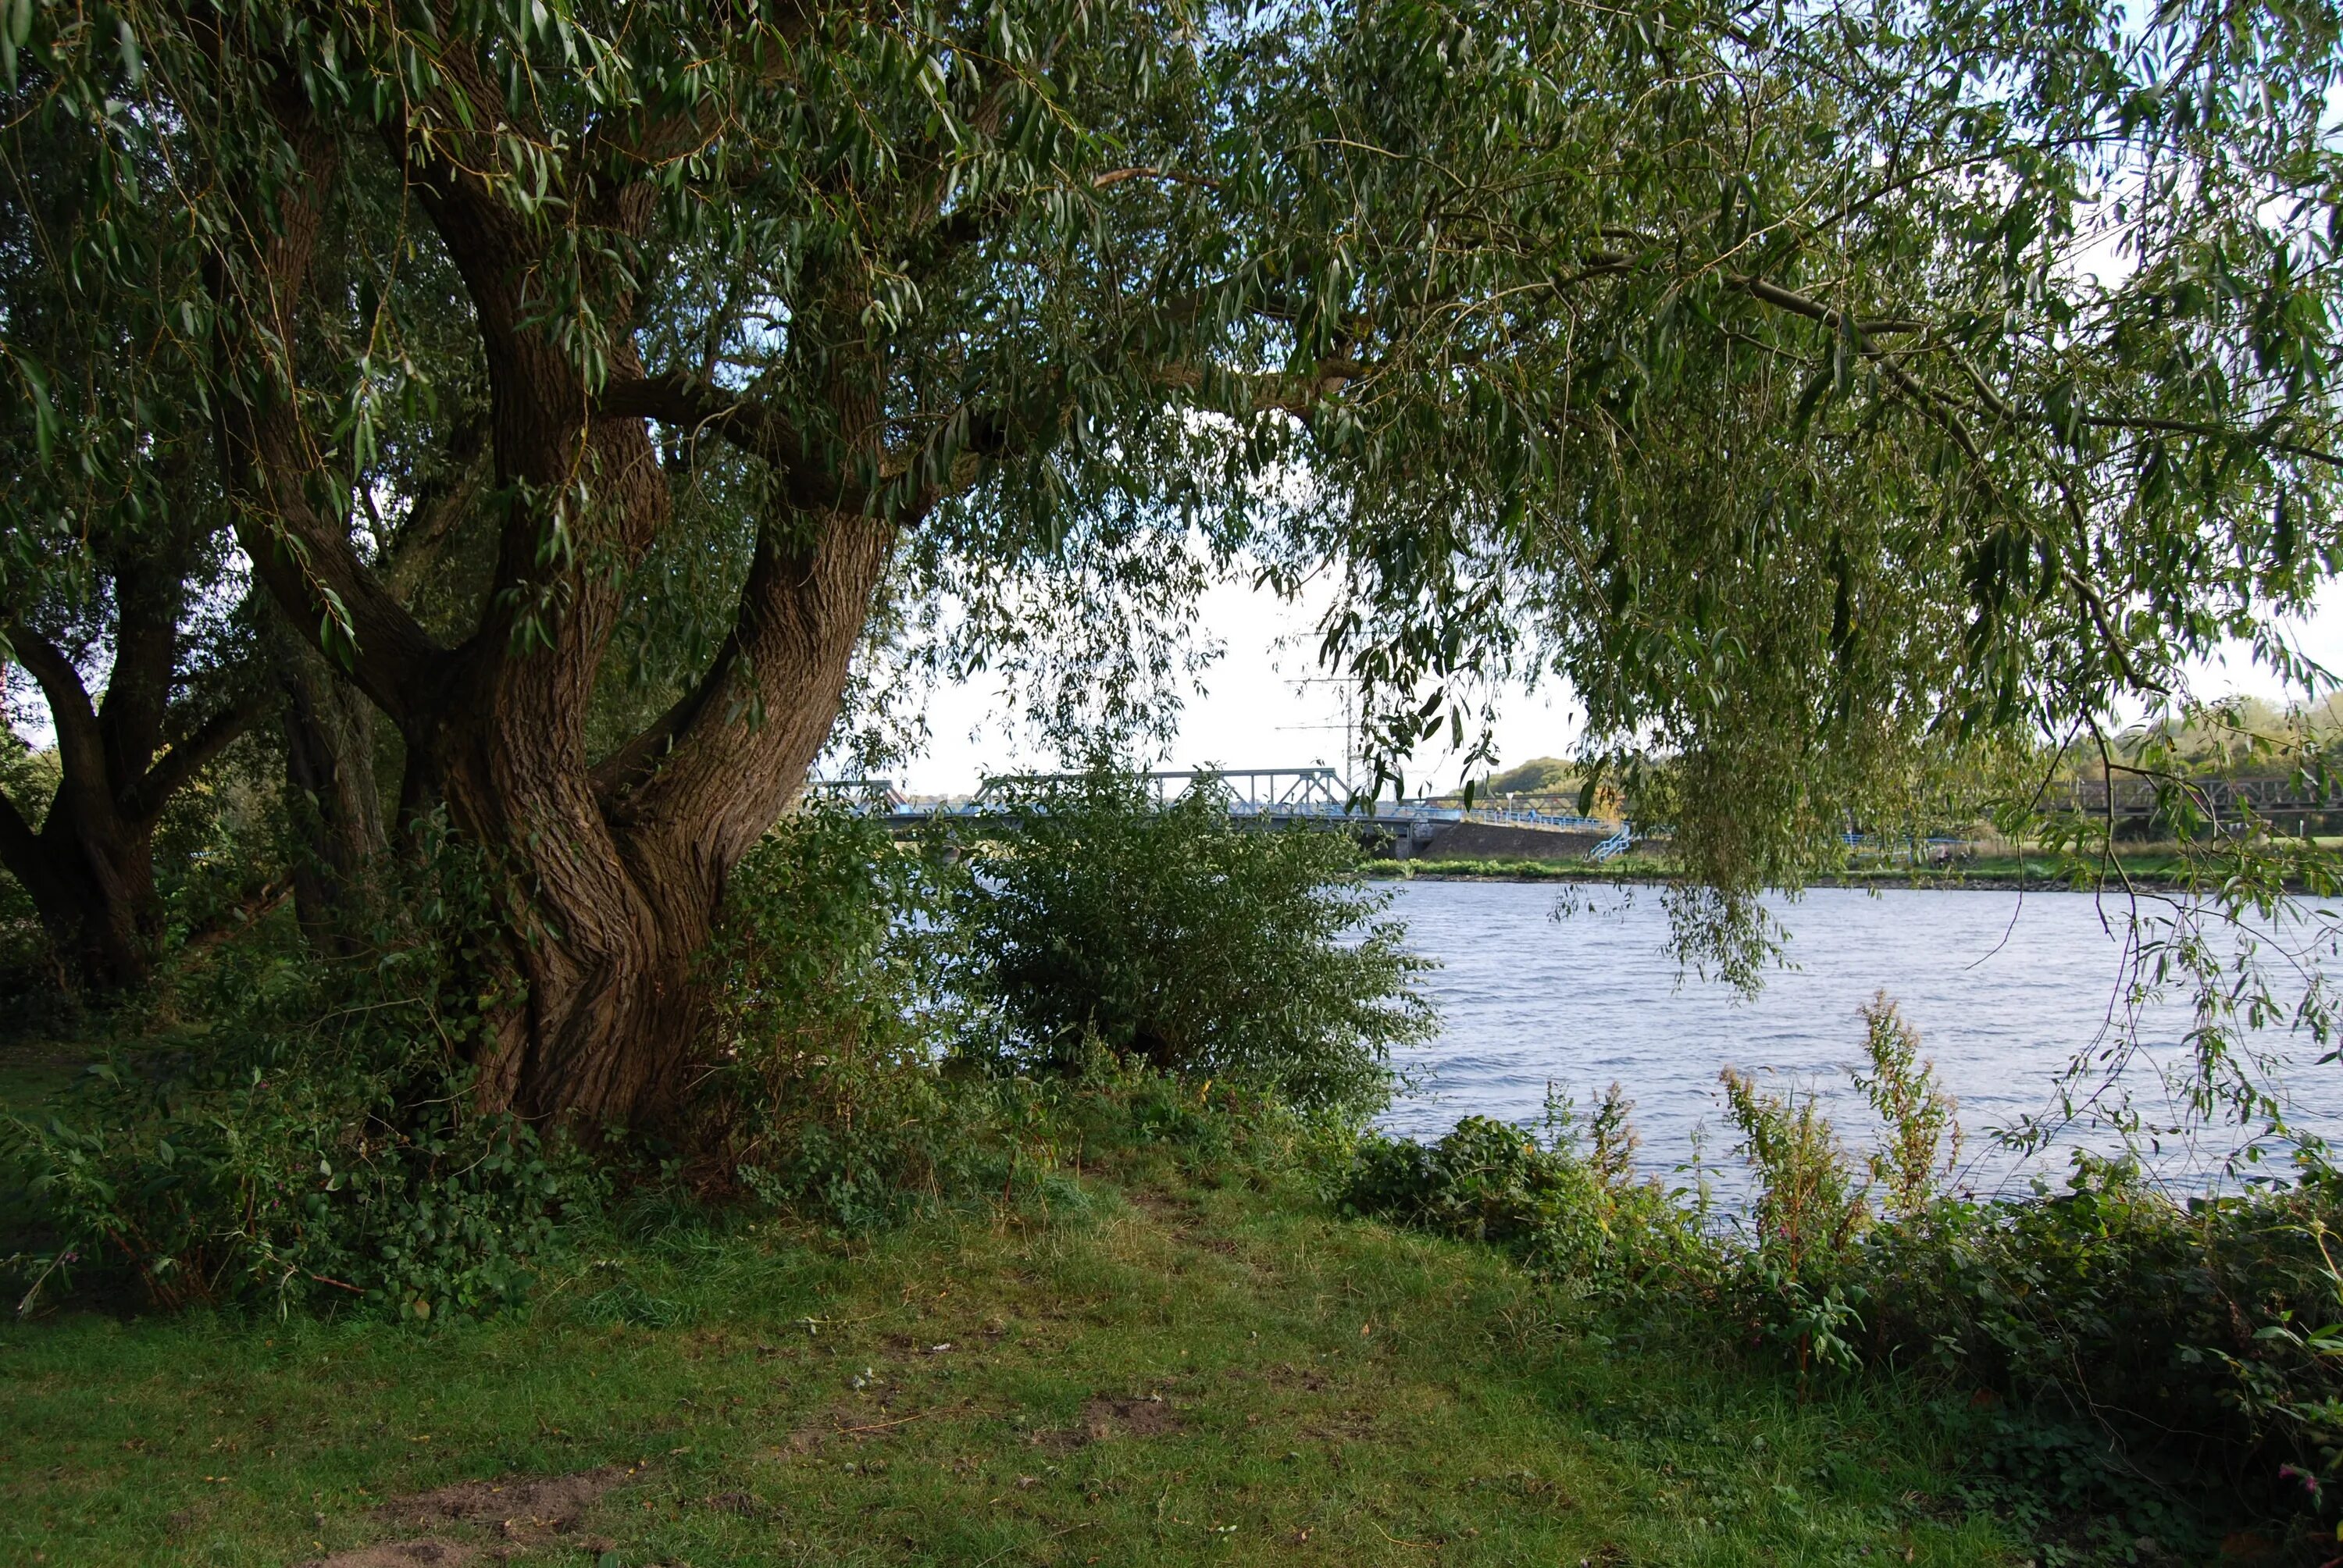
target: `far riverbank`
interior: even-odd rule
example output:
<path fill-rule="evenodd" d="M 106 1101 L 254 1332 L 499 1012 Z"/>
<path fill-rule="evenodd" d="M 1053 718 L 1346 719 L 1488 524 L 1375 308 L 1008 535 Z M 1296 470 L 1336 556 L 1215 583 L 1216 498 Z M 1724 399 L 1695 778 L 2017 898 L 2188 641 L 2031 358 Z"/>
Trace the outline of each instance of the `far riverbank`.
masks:
<path fill-rule="evenodd" d="M 1616 861 L 1436 859 L 1370 861 L 1365 875 L 1376 880 L 1592 883 L 1610 885 L 1664 885 L 1675 880 L 1677 873 L 1664 862 L 1644 859 Z M 1925 869 L 1903 867 L 1855 869 L 1815 878 L 1806 885 L 1818 888 L 2040 892 L 2099 890 L 2077 884 L 2051 859 L 1998 858 L 1961 866 Z M 2108 887 L 2171 890 L 2187 887 L 2193 872 L 2175 856 L 2158 856 L 2142 862 L 2125 862 L 2121 877 L 2109 876 Z"/>

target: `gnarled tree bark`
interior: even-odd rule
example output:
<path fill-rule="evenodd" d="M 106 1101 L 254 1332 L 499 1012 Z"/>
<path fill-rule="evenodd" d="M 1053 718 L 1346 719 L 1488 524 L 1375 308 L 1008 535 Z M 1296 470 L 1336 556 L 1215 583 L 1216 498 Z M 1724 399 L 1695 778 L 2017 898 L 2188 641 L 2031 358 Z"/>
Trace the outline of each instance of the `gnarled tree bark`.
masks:
<path fill-rule="evenodd" d="M 820 453 L 777 439 L 775 420 L 735 438 L 780 472 L 779 500 L 761 525 L 731 634 L 695 688 L 647 730 L 599 762 L 586 753 L 590 702 L 623 604 L 612 566 L 638 563 L 670 518 L 670 494 L 646 421 L 703 422 L 666 381 L 648 378 L 625 330 L 633 305 L 625 279 L 588 270 L 615 347 L 599 398 L 526 297 L 550 242 L 475 173 L 497 162 L 443 116 L 429 136 L 394 123 L 386 136 L 471 297 L 490 388 L 488 446 L 502 510 L 492 584 L 472 633 L 454 647 L 435 639 L 317 501 L 335 486 L 301 427 L 292 349 L 339 148 L 289 75 L 272 104 L 302 169 L 251 225 L 262 244 L 222 263 L 214 284 L 226 316 L 244 328 L 223 345 L 223 382 L 242 391 L 221 404 L 217 446 L 246 548 L 270 595 L 395 724 L 407 746 L 407 799 L 437 800 L 460 835 L 487 857 L 500 897 L 498 968 L 518 999 L 498 1009 L 474 1054 L 479 1107 L 598 1130 L 670 1121 L 679 1113 L 705 1004 L 692 966 L 709 936 L 729 874 L 793 799 L 834 724 L 858 642 L 900 528 L 933 494 L 880 515 L 868 477 L 885 467 L 868 365 L 835 375 L 836 431 Z M 580 206 L 613 244 L 639 239 L 650 214 L 649 185 L 615 180 L 578 192 Z M 451 91 L 497 98 L 459 44 L 441 56 Z M 568 552 L 545 548 L 557 531 L 577 542 Z"/>

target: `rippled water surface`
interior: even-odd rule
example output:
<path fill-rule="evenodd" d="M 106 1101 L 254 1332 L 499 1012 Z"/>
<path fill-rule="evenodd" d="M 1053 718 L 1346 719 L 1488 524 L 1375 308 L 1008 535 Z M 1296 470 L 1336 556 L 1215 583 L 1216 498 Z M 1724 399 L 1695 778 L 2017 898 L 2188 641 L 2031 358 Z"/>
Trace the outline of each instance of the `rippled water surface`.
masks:
<path fill-rule="evenodd" d="M 1716 1074 L 1728 1064 L 1816 1089 L 1851 1143 L 1866 1141 L 1871 1121 L 1846 1069 L 1862 1060 L 1859 1005 L 1883 988 L 1899 1001 L 1959 1102 L 1976 1187 L 1990 1190 L 2026 1172 L 1977 1133 L 2051 1108 L 2056 1078 L 2077 1050 L 2105 1039 L 2122 980 L 2121 910 L 2073 893 L 1819 890 L 1777 907 L 1797 970 L 1774 973 L 1755 1000 L 1685 975 L 1664 951 L 1667 920 L 1655 893 L 1588 888 L 1577 894 L 1590 907 L 1557 921 L 1554 885 L 1415 882 L 1401 886 L 1395 903 L 1416 949 L 1443 965 L 1429 980 L 1445 1025 L 1440 1040 L 1403 1063 L 1423 1080 L 1383 1119 L 1393 1131 L 1434 1138 L 1467 1113 L 1529 1122 L 1540 1115 L 1550 1080 L 1586 1104 L 1614 1079 L 1635 1099 L 1645 1166 L 1662 1170 L 1691 1157 L 1696 1127 L 1704 1130 L 1707 1161 L 1729 1165 L 1733 1142 L 1720 1118 Z M 2262 1041 L 2293 1058 L 2285 1080 L 2298 1121 L 2343 1140 L 2343 1073 L 2306 1040 L 2266 1034 Z M 2181 1060 L 2190 1010 L 2175 1000 L 2147 1010 L 2139 1033 L 2146 1048 L 2123 1080 L 2144 1111 L 2173 1114 L 2158 1071 Z M 2205 1181 L 2232 1141 L 2218 1134 L 2160 1153 L 2161 1169 L 2187 1183 Z M 2067 1141 L 2111 1147 L 2111 1134 L 2077 1127 Z"/>

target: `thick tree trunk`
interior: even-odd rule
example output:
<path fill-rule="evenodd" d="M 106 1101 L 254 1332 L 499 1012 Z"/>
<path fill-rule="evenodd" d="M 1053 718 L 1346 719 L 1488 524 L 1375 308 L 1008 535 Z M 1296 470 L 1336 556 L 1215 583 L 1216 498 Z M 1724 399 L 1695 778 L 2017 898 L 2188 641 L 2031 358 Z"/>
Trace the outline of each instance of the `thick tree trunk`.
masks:
<path fill-rule="evenodd" d="M 830 518 L 816 548 L 760 551 L 745 599 L 740 632 L 674 723 L 688 738 L 659 756 L 615 759 L 598 773 L 583 754 L 583 708 L 555 700 L 566 647 L 502 663 L 468 719 L 437 733 L 437 786 L 455 827 L 488 852 L 508 891 L 503 952 L 524 997 L 500 1012 L 478 1058 L 478 1103 L 538 1120 L 564 1121 L 590 1134 L 616 1126 L 669 1127 L 684 1108 L 707 1009 L 696 971 L 731 870 L 796 795 L 835 722 L 851 660 L 891 548 L 891 531 L 856 516 Z"/>
<path fill-rule="evenodd" d="M 0 859 L 25 888 L 67 973 L 80 984 L 102 991 L 127 988 L 145 979 L 150 970 L 160 924 L 154 886 L 151 825 L 127 822 L 98 802 L 95 810 L 62 791 L 37 833 L 11 831 L 0 837 Z"/>
<path fill-rule="evenodd" d="M 374 875 L 387 851 L 374 760 L 373 711 L 364 698 L 331 670 L 315 651 L 286 637 L 277 661 L 286 699 L 283 718 L 288 803 L 303 840 L 290 871 L 298 922 L 312 945 L 335 950 L 349 946 L 367 903 Z"/>
<path fill-rule="evenodd" d="M 5 626 L 7 643 L 44 691 L 56 729 L 61 779 L 37 833 L 14 803 L 0 795 L 0 861 L 25 886 L 65 965 L 76 981 L 99 990 L 121 989 L 146 977 L 162 924 L 154 879 L 153 835 L 166 807 L 261 710 L 248 700 L 215 713 L 171 739 L 170 691 L 177 656 L 178 565 L 165 557 L 120 562 L 110 574 L 116 613 L 113 661 L 103 703 L 93 703 L 78 670 L 59 647 L 19 621 Z"/>
<path fill-rule="evenodd" d="M 883 369 L 860 352 L 861 302 L 840 297 L 835 332 L 795 320 L 829 384 L 830 418 L 816 440 L 786 419 L 715 417 L 778 472 L 783 509 L 763 524 L 732 632 L 702 681 L 654 728 L 598 763 L 584 750 L 597 676 L 625 605 L 620 581 L 671 519 L 670 477 L 659 467 L 645 417 L 697 429 L 711 421 L 677 404 L 677 387 L 648 380 L 631 339 L 633 276 L 590 246 L 582 263 L 549 257 L 546 228 L 478 171 L 500 167 L 499 128 L 474 124 L 464 106 L 504 102 L 492 73 L 458 44 L 437 56 L 443 90 L 429 102 L 381 128 L 471 297 L 486 367 L 496 490 L 496 559 L 476 626 L 454 647 L 434 638 L 383 576 L 352 551 L 346 519 L 317 503 L 344 482 L 324 469 L 302 422 L 293 363 L 248 359 L 246 394 L 221 402 L 220 452 L 255 569 L 297 627 L 338 625 L 355 682 L 399 727 L 409 754 L 402 802 L 439 801 L 456 832 L 485 854 L 501 900 L 493 943 L 508 991 L 477 1052 L 478 1105 L 595 1131 L 669 1122 L 682 1107 L 705 1003 L 692 974 L 731 871 L 793 798 L 830 731 L 898 527 L 932 498 L 932 480 L 911 505 L 890 490 L 876 402 Z M 228 354 L 300 341 L 309 269 L 340 154 L 297 75 L 287 70 L 270 100 L 307 177 L 251 194 L 256 246 L 217 266 L 215 290 L 259 328 L 222 340 Z M 626 154 L 585 159 L 573 209 L 620 255 L 648 232 L 658 206 L 649 170 L 705 136 L 696 119 L 656 116 L 608 128 Z M 542 318 L 544 280 L 567 266 L 589 297 L 608 358 L 591 376 Z"/>

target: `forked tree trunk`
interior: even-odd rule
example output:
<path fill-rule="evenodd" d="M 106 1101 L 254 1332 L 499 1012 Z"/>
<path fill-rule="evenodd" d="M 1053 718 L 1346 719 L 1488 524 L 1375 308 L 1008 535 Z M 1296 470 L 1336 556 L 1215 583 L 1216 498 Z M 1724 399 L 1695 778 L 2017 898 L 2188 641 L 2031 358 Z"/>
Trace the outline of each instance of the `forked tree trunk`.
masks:
<path fill-rule="evenodd" d="M 154 834 L 170 800 L 261 714 L 262 705 L 249 696 L 198 721 L 171 703 L 180 645 L 181 575 L 192 534 L 107 564 L 114 615 L 112 663 L 103 698 L 95 701 L 65 651 L 21 620 L 5 626 L 8 647 L 42 689 L 57 736 L 60 780 L 36 832 L 15 803 L 0 793 L 0 862 L 24 884 L 71 980 L 93 990 L 112 990 L 136 984 L 149 973 L 163 923 L 154 879 Z"/>
<path fill-rule="evenodd" d="M 598 1132 L 609 1127 L 670 1127 L 685 1108 L 709 1002 L 698 968 L 731 871 L 797 794 L 830 730 L 890 543 L 886 530 L 860 518 L 831 518 L 820 547 L 786 558 L 760 557 L 748 598 L 766 598 L 758 578 L 785 577 L 777 615 L 744 615 L 742 638 L 756 642 L 752 659 L 729 649 L 693 706 L 725 705 L 682 715 L 678 728 L 706 717 L 717 725 L 661 757 L 612 759 L 598 775 L 584 752 L 583 707 L 554 699 L 568 645 L 502 664 L 480 701 L 436 737 L 437 785 L 455 828 L 487 852 L 506 891 L 502 954 L 521 997 L 496 1012 L 478 1060 L 478 1104 Z"/>
<path fill-rule="evenodd" d="M 472 299 L 489 385 L 488 432 L 498 494 L 496 561 L 477 624 L 460 645 L 441 645 L 351 545 L 346 518 L 316 504 L 342 485 L 303 426 L 292 364 L 265 359 L 265 346 L 302 342 L 310 266 L 341 154 L 296 72 L 284 72 L 270 98 L 303 177 L 252 190 L 251 252 L 220 256 L 214 289 L 253 328 L 221 339 L 224 355 L 261 357 L 226 377 L 218 428 L 222 464 L 256 573 L 298 628 L 335 625 L 355 681 L 399 727 L 408 750 L 404 801 L 437 799 L 458 833 L 485 854 L 498 900 L 489 1030 L 475 1048 L 479 1106 L 597 1131 L 668 1122 L 681 1108 L 706 1002 L 692 973 L 731 872 L 796 794 L 835 720 L 851 658 L 892 548 L 894 526 L 918 508 L 881 501 L 878 366 L 841 347 L 827 360 L 831 419 L 818 447 L 783 422 L 733 421 L 731 430 L 779 474 L 729 639 L 700 682 L 654 727 L 598 762 L 585 751 L 596 678 L 625 605 L 618 570 L 640 561 L 671 518 L 670 482 L 650 442 L 647 417 L 686 428 L 726 426 L 726 411 L 679 406 L 673 383 L 647 377 L 628 333 L 634 285 L 623 268 L 578 263 L 607 338 L 608 364 L 593 387 L 546 324 L 541 297 L 549 232 L 477 172 L 500 167 L 502 129 L 458 106 L 505 103 L 490 72 L 458 41 L 437 56 L 445 99 L 424 106 L 432 134 L 386 122 L 402 176 L 431 220 Z M 619 252 L 648 231 L 657 202 L 646 171 L 707 132 L 688 115 L 638 123 L 636 156 L 588 160 L 574 210 Z M 798 318 L 808 342 L 849 346 L 861 341 L 860 301 L 840 299 L 834 331 Z"/>
<path fill-rule="evenodd" d="M 76 802 L 62 790 L 37 833 L 25 835 L 4 859 L 8 869 L 24 884 L 62 965 L 75 983 L 97 990 L 121 990 L 143 980 L 150 970 L 160 925 L 154 884 L 151 824 L 126 821 L 102 800 Z"/>

